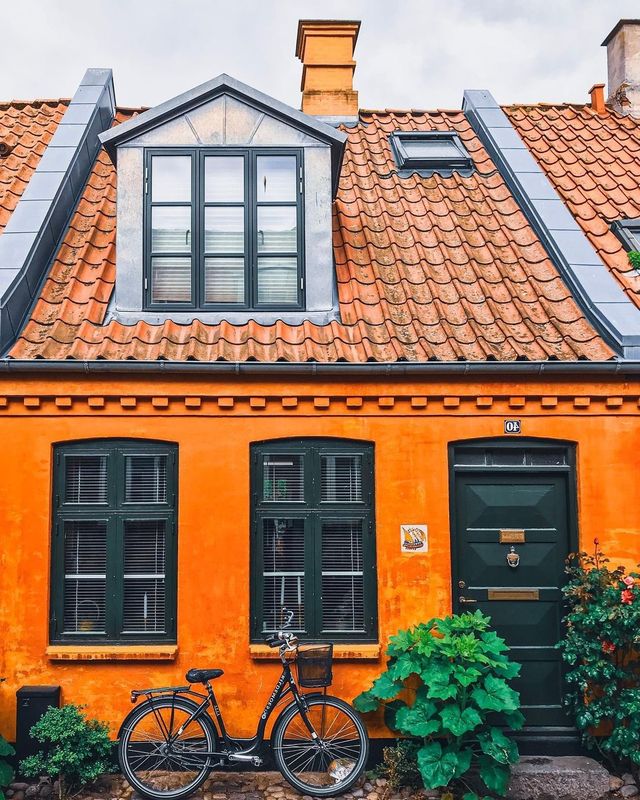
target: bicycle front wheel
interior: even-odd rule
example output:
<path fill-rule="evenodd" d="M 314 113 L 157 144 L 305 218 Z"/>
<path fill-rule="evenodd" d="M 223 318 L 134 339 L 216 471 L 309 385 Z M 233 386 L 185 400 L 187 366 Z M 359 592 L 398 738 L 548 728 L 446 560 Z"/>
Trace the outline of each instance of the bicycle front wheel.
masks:
<path fill-rule="evenodd" d="M 330 696 L 307 697 L 307 710 L 302 712 L 294 703 L 285 710 L 272 735 L 272 747 L 278 768 L 287 781 L 302 794 L 318 797 L 330 797 L 344 793 L 358 780 L 364 769 L 368 757 L 369 741 L 365 726 L 356 711 L 344 701 Z"/>
<path fill-rule="evenodd" d="M 138 793 L 151 800 L 177 800 L 191 794 L 206 780 L 212 765 L 212 754 L 217 748 L 217 736 L 215 728 L 206 714 L 202 714 L 196 719 L 189 719 L 198 706 L 186 698 L 161 697 L 143 703 L 132 711 L 123 723 L 119 742 L 118 753 L 121 770 L 129 782 Z"/>

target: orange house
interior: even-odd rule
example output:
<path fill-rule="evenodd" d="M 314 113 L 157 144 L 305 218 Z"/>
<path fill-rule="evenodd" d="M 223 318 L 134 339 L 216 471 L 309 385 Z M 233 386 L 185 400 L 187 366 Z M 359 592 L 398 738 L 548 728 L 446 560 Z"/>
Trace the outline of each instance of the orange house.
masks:
<path fill-rule="evenodd" d="M 570 746 L 575 736 L 561 709 L 562 673 L 554 645 L 559 636 L 564 558 L 598 538 L 611 558 L 635 564 L 640 533 L 637 469 L 640 440 L 640 279 L 626 252 L 640 249 L 640 105 L 622 90 L 640 23 L 624 20 L 608 37 L 610 103 L 598 83 L 588 104 L 499 106 L 487 90 L 466 91 L 461 110 L 360 110 L 352 81 L 359 22 L 302 21 L 296 50 L 303 63 L 301 112 L 224 75 L 147 111 L 116 107 L 110 70 L 89 70 L 72 99 L 0 104 L 0 474 L 4 477 L 0 506 L 0 676 L 0 731 L 14 737 L 16 689 L 35 684 L 61 685 L 64 702 L 84 703 L 116 733 L 134 687 L 178 684 L 193 665 L 226 669 L 215 688 L 237 735 L 249 735 L 279 668 L 263 639 L 290 613 L 302 639 L 335 641 L 334 693 L 351 700 L 382 669 L 387 639 L 400 628 L 469 607 L 486 611 L 524 666 L 520 683 L 530 748 Z M 389 737 L 381 721 L 371 723 L 374 736 Z"/>

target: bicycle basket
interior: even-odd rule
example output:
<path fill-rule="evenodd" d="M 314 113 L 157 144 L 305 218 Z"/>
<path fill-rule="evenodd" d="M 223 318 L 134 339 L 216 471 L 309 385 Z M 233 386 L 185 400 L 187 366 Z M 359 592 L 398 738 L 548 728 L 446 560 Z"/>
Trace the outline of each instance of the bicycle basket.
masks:
<path fill-rule="evenodd" d="M 297 662 L 298 682 L 300 686 L 307 688 L 319 688 L 331 685 L 332 681 L 333 644 L 324 644 L 307 646 L 298 648 Z"/>

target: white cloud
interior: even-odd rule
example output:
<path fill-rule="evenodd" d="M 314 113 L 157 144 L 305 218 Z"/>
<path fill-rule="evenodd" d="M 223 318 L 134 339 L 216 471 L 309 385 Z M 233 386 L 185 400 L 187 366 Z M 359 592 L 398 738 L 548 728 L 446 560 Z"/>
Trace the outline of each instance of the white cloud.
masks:
<path fill-rule="evenodd" d="M 446 0 L 205 0 L 21 0 L 3 18 L 3 41 L 0 53 L 0 99 L 70 96 L 87 66 L 113 67 L 118 102 L 123 105 L 154 105 L 224 71 L 292 105 L 299 105 L 300 64 L 294 57 L 296 27 L 299 18 L 362 18 L 362 28 L 356 52 L 357 66 L 355 82 L 362 107 L 459 108 L 464 88 L 489 88 L 500 102 L 584 101 L 592 83 L 606 81 L 606 57 L 600 43 L 619 18 L 637 16 L 637 0 Z"/>

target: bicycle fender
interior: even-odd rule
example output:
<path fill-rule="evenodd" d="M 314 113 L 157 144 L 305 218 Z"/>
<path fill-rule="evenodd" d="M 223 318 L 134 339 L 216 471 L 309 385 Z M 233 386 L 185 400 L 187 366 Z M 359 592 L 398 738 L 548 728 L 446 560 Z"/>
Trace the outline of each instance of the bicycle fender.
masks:
<path fill-rule="evenodd" d="M 146 705 L 151 705 L 154 700 L 159 700 L 167 698 L 171 698 L 175 696 L 173 692 L 167 692 L 154 695 L 152 699 L 148 699 L 141 703 L 136 705 L 126 716 L 119 727 L 116 739 L 119 740 L 123 730 L 133 716 L 142 708 Z M 197 710 L 199 704 L 189 698 L 181 696 L 180 701 L 189 705 L 194 711 Z"/>

